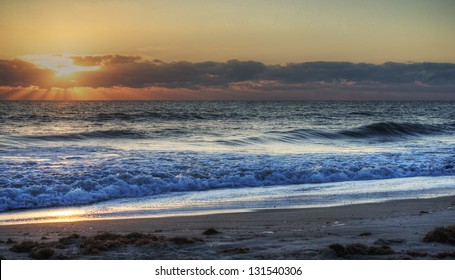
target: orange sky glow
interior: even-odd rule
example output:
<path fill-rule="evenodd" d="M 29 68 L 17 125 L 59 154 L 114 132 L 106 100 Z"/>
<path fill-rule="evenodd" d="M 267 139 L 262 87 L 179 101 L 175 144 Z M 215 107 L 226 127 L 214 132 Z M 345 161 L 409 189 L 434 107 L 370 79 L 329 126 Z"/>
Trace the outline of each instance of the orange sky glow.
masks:
<path fill-rule="evenodd" d="M 203 1 L 161 1 L 155 0 L 113 1 L 25 0 L 21 1 L 0 1 L 0 100 L 60 100 L 237 99 L 337 99 L 381 100 L 386 99 L 455 99 L 455 39 L 453 32 L 455 25 L 455 3 L 449 0 L 383 1 L 288 0 L 278 1 Z"/>

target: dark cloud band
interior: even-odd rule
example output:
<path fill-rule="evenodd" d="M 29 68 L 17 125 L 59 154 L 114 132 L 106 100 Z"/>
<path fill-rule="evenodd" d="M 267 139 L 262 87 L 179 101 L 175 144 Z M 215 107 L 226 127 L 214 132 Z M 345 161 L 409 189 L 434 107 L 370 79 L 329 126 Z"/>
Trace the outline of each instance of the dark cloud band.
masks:
<path fill-rule="evenodd" d="M 292 63 L 284 66 L 278 65 L 266 65 L 260 62 L 231 60 L 226 62 L 200 62 L 194 63 L 185 61 L 168 63 L 160 61 L 145 61 L 137 56 L 105 55 L 101 56 L 72 56 L 75 65 L 86 66 L 99 65 L 100 69 L 96 71 L 79 72 L 72 75 L 71 82 L 60 79 L 55 79 L 52 71 L 21 60 L 0 60 L 0 86 L 37 86 L 45 88 L 52 87 L 112 87 L 116 86 L 136 88 L 154 87 L 198 89 L 206 87 L 213 87 L 226 88 L 236 83 L 250 81 L 274 81 L 276 87 L 312 83 L 365 83 L 381 85 L 412 84 L 435 86 L 455 86 L 455 64 L 445 63 L 387 63 L 379 65 L 373 64 L 341 62 L 320 62 Z"/>

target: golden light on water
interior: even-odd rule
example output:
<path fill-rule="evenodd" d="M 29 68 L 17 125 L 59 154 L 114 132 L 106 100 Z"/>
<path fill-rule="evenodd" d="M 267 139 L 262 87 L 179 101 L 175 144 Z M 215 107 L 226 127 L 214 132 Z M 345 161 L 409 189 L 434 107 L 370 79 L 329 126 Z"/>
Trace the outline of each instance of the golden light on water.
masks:
<path fill-rule="evenodd" d="M 41 67 L 49 69 L 54 71 L 55 75 L 59 77 L 68 76 L 78 72 L 97 71 L 101 66 L 87 66 L 75 65 L 69 54 L 52 54 L 50 55 L 28 55 L 21 57 L 25 60 L 35 64 Z"/>

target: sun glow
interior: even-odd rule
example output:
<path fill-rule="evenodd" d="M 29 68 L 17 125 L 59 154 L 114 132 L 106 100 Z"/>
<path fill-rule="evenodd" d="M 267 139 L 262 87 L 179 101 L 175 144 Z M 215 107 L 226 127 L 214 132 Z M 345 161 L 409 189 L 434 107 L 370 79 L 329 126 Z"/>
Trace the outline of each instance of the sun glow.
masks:
<path fill-rule="evenodd" d="M 38 209 L 14 212 L 10 213 L 1 213 L 0 218 L 0 225 L 14 224 L 35 223 L 63 222 L 72 222 L 76 221 L 85 220 L 91 217 L 91 213 L 81 208 L 57 208 L 56 210 L 52 209 Z"/>
<path fill-rule="evenodd" d="M 99 69 L 99 66 L 85 66 L 75 65 L 69 54 L 55 54 L 51 55 L 28 55 L 21 57 L 25 60 L 35 64 L 41 67 L 49 69 L 55 72 L 55 76 L 66 76 L 71 75 L 77 72 L 95 71 Z"/>

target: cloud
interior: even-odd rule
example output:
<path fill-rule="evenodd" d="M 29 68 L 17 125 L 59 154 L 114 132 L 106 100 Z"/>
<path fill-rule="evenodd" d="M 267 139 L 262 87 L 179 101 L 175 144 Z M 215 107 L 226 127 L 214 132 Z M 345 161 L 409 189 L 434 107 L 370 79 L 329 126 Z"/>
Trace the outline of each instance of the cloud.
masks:
<path fill-rule="evenodd" d="M 152 86 L 158 86 L 170 88 L 177 88 L 181 87 L 194 89 L 209 86 L 227 87 L 232 83 L 243 81 L 276 81 L 287 84 L 315 82 L 326 83 L 338 82 L 343 83 L 373 82 L 389 84 L 406 84 L 417 83 L 434 85 L 445 84 L 455 84 L 455 64 L 443 63 L 419 63 L 407 64 L 390 62 L 381 65 L 343 62 L 320 62 L 294 63 L 285 66 L 275 65 L 265 65 L 260 62 L 231 60 L 224 63 L 220 62 L 205 62 L 193 63 L 183 61 L 179 62 L 165 63 L 161 61 L 140 61 L 135 57 L 90 57 L 90 59 L 104 65 L 101 71 L 81 73 L 78 78 L 83 86 L 105 87 L 114 86 L 126 86 L 136 88 Z M 123 61 L 117 63 L 113 61 Z"/>
<path fill-rule="evenodd" d="M 160 61 L 125 61 L 125 63 L 113 63 L 105 64 L 100 71 L 79 73 L 76 79 L 84 86 L 100 87 L 121 86 L 136 88 L 155 86 L 159 86 L 169 88 L 187 88 L 194 89 L 209 86 L 227 87 L 232 82 L 242 81 L 256 79 L 260 78 L 260 74 L 267 70 L 267 66 L 259 62 L 231 60 L 225 63 L 215 62 L 207 62 L 193 63 L 184 61 L 168 63 Z"/>
<path fill-rule="evenodd" d="M 73 60 L 74 65 L 83 66 L 96 66 L 110 64 L 114 64 L 133 63 L 142 59 L 138 56 L 109 55 L 104 55 L 102 56 L 73 56 L 69 57 Z"/>
<path fill-rule="evenodd" d="M 46 69 L 41 68 L 31 63 L 21 60 L 16 59 L 12 60 L 0 60 L 0 86 L 22 86 L 27 87 L 32 85 L 42 87 L 50 87 L 52 79 L 54 75 L 53 71 Z"/>
<path fill-rule="evenodd" d="M 138 56 L 108 55 L 98 56 L 71 56 L 72 61 L 78 66 L 99 66 L 98 70 L 73 73 L 69 79 L 64 77 L 56 78 L 51 70 L 20 60 L 0 60 L 0 86 L 11 87 L 25 87 L 36 86 L 42 88 L 60 87 L 64 89 L 77 87 L 107 89 L 116 87 L 118 92 L 123 92 L 128 88 L 140 90 L 134 92 L 150 92 L 151 87 L 155 93 L 158 87 L 168 94 L 175 92 L 184 92 L 185 97 L 192 96 L 196 99 L 209 93 L 216 99 L 222 98 L 222 94 L 232 97 L 235 91 L 235 99 L 240 98 L 244 93 L 245 99 L 255 98 L 288 99 L 296 98 L 303 99 L 354 99 L 358 98 L 363 99 L 410 99 L 415 98 L 426 99 L 437 98 L 446 100 L 455 98 L 455 64 L 447 63 L 393 63 L 375 64 L 340 62 L 318 62 L 292 63 L 285 65 L 266 65 L 260 62 L 232 60 L 225 62 L 192 62 L 182 61 L 169 63 L 158 60 L 146 60 Z"/>
<path fill-rule="evenodd" d="M 393 83 L 399 83 L 406 84 L 418 82 L 429 84 L 455 84 L 455 64 L 445 63 L 414 63 L 410 64 L 389 62 L 381 65 L 360 63 L 338 62 L 306 62 L 308 63 L 290 64 L 283 67 L 281 66 L 269 67 L 265 77 L 266 79 L 277 80 L 290 83 L 315 82 L 332 82 L 337 81 L 342 82 L 346 81 L 355 82 L 374 82 L 390 84 Z"/>

